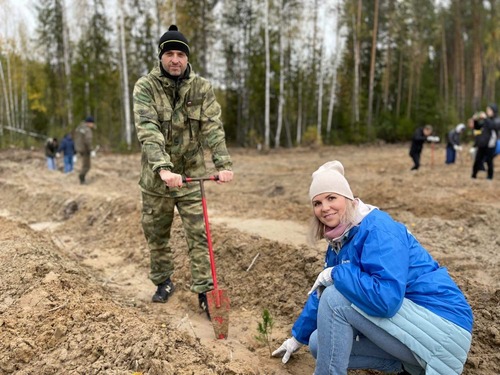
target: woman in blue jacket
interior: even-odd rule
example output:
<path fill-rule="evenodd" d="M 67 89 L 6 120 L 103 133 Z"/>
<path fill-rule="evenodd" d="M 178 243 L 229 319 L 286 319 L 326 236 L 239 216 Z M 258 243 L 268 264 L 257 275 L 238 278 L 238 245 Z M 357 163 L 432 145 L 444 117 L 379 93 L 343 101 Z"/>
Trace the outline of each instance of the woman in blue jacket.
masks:
<path fill-rule="evenodd" d="M 402 374 L 461 374 L 470 347 L 473 318 L 472 311 L 463 294 L 444 268 L 440 266 L 407 229 L 404 225 L 395 221 L 386 213 L 355 198 L 344 175 L 344 168 L 340 162 L 332 161 L 323 165 L 313 174 L 309 193 L 314 213 L 312 233 L 315 239 L 325 238 L 329 243 L 325 260 L 325 268 L 317 277 L 302 312 L 292 328 L 292 337 L 286 340 L 272 355 L 282 355 L 285 364 L 292 354 L 303 345 L 308 345 L 316 361 L 315 375 L 331 374 L 345 375 L 348 369 L 371 369 Z"/>

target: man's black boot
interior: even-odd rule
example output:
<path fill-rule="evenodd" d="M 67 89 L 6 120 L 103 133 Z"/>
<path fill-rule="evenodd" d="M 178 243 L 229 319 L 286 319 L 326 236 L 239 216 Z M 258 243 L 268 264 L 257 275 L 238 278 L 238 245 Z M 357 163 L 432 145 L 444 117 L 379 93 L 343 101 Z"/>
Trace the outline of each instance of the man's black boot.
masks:
<path fill-rule="evenodd" d="M 163 282 L 162 283 L 157 285 L 157 290 L 153 296 L 152 298 L 152 302 L 162 303 L 166 303 L 168 299 L 173 293 L 175 289 L 174 285 L 170 279 L 169 277 L 168 279 Z"/>
<path fill-rule="evenodd" d="M 209 320 L 211 320 L 210 313 L 209 313 L 207 296 L 205 292 L 203 293 L 199 293 L 198 295 L 199 303 L 199 307 L 206 313 Z"/>

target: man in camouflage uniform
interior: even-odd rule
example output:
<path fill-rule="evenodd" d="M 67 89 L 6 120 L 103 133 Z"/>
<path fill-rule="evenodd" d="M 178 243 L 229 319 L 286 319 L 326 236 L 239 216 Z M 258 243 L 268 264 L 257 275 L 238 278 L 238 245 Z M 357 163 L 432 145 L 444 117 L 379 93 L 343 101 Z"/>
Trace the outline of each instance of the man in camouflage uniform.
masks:
<path fill-rule="evenodd" d="M 91 167 L 92 139 L 93 138 L 94 120 L 92 116 L 88 116 L 76 129 L 74 139 L 76 152 L 79 154 L 81 161 L 81 168 L 79 174 L 79 178 L 80 184 L 85 184 L 85 178 Z"/>
<path fill-rule="evenodd" d="M 190 52 L 187 39 L 173 24 L 159 40 L 159 64 L 148 74 L 137 81 L 133 92 L 135 123 L 137 135 L 142 147 L 142 169 L 139 184 L 141 188 L 143 205 L 142 224 L 150 252 L 150 279 L 158 288 L 151 301 L 165 303 L 175 289 L 171 279 L 174 269 L 172 251 L 169 243 L 175 206 L 180 214 L 186 235 L 191 265 L 191 291 L 198 294 L 200 307 L 208 314 L 206 292 L 213 289 L 207 239 L 205 232 L 200 188 L 197 182 L 183 186 L 182 177 L 202 177 L 206 175 L 203 146 L 207 145 L 211 152 L 213 162 L 218 172 L 220 182 L 229 182 L 233 179 L 232 163 L 226 147 L 224 129 L 220 118 L 221 110 L 209 81 L 195 74 L 187 60 Z"/>

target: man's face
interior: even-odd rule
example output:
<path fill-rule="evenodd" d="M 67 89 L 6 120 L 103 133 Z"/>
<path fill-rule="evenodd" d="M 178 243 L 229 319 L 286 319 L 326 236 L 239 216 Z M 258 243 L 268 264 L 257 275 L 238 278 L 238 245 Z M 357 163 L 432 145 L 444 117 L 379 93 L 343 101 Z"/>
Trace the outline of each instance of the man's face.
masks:
<path fill-rule="evenodd" d="M 176 50 L 169 50 L 164 53 L 161 57 L 161 62 L 164 69 L 171 75 L 177 77 L 183 75 L 186 70 L 188 62 L 188 57 L 184 52 Z"/>

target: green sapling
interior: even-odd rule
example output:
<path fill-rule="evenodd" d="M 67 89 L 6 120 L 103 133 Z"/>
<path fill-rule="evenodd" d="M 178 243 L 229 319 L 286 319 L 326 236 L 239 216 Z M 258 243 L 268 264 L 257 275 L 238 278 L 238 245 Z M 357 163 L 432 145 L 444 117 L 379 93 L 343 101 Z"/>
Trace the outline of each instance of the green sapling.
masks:
<path fill-rule="evenodd" d="M 264 309 L 262 315 L 262 321 L 258 323 L 258 333 L 255 337 L 257 340 L 262 342 L 267 345 L 269 352 L 270 358 L 272 354 L 271 345 L 271 338 L 272 330 L 274 323 L 273 319 L 268 309 Z"/>

